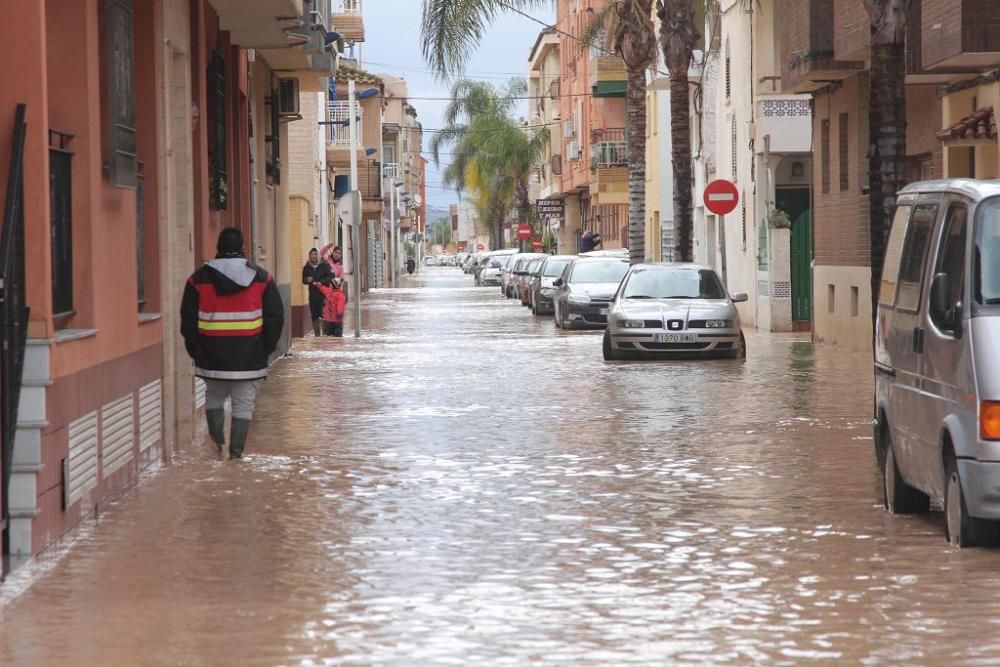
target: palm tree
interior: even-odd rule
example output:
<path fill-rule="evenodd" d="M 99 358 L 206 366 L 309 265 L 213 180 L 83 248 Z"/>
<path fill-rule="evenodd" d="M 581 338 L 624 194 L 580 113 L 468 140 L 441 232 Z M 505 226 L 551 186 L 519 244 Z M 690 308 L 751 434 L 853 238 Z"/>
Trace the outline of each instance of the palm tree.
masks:
<path fill-rule="evenodd" d="M 869 75 L 869 202 L 870 252 L 873 332 L 876 320 L 881 279 L 887 237 L 896 202 L 897 191 L 905 184 L 904 170 L 906 151 L 905 50 L 904 40 L 911 0 L 864 0 L 870 21 L 871 55 Z"/>
<path fill-rule="evenodd" d="M 700 34 L 698 29 L 696 7 L 707 0 L 657 0 L 656 12 L 660 23 L 660 42 L 669 76 L 670 90 L 674 223 L 676 243 L 676 256 L 679 261 L 693 261 L 693 194 L 690 107 L 690 93 L 688 73 Z"/>
<path fill-rule="evenodd" d="M 519 224 L 529 223 L 529 183 L 530 173 L 543 157 L 551 135 L 547 128 L 520 125 L 511 115 L 519 98 L 525 94 L 527 87 L 523 79 L 512 79 L 504 88 L 498 88 L 489 83 L 460 80 L 452 88 L 452 99 L 445 111 L 445 127 L 431 139 L 430 147 L 435 163 L 440 164 L 441 149 L 446 146 L 453 148 L 453 159 L 442 174 L 444 182 L 460 190 L 473 189 L 485 198 L 491 211 L 490 220 L 497 225 L 502 224 L 502 216 L 496 217 L 495 210 L 500 206 L 513 204 Z"/>
<path fill-rule="evenodd" d="M 627 77 L 626 93 L 628 182 L 629 195 L 628 241 L 630 252 L 630 263 L 635 264 L 645 261 L 645 204 L 647 108 L 646 101 L 646 71 L 656 63 L 656 35 L 652 17 L 652 0 L 611 0 L 596 16 L 581 38 L 584 47 L 591 45 L 605 47 L 599 43 L 599 34 L 607 32 L 606 42 L 614 54 L 621 58 L 625 65 Z"/>

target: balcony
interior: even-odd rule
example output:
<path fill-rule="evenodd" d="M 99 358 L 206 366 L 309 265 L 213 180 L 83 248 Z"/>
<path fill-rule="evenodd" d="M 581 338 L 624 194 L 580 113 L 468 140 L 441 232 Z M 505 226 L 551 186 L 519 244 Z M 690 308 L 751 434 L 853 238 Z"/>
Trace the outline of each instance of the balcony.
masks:
<path fill-rule="evenodd" d="M 350 127 L 346 122 L 349 118 L 349 102 L 345 100 L 327 102 L 327 121 L 338 124 L 326 124 L 327 140 L 327 151 L 328 161 L 332 162 L 349 161 L 351 144 L 350 133 Z M 367 159 L 364 152 L 363 144 L 364 114 L 361 105 L 357 104 L 356 109 L 357 114 L 358 160 L 359 165 L 364 165 Z"/>
<path fill-rule="evenodd" d="M 628 184 L 627 145 L 624 128 L 609 129 L 596 130 L 592 133 L 590 171 L 591 169 L 590 187 L 591 201 L 592 205 L 628 204 Z"/>
<path fill-rule="evenodd" d="M 805 95 L 767 95 L 758 97 L 756 101 L 757 109 L 755 127 L 756 131 L 755 142 L 758 152 L 763 150 L 765 136 L 770 136 L 770 150 L 774 153 L 809 153 L 812 149 L 812 109 L 810 97 Z"/>
<path fill-rule="evenodd" d="M 383 163 L 383 179 L 399 179 L 401 171 L 399 163 L 394 162 Z"/>
<path fill-rule="evenodd" d="M 976 72 L 1000 64 L 1000 14 L 995 0 L 922 0 L 921 34 L 922 64 L 926 70 L 938 70 L 942 68 L 954 68 L 969 72 Z"/>
<path fill-rule="evenodd" d="M 627 81 L 627 75 L 624 62 L 618 56 L 606 54 L 591 48 L 590 71 L 590 84 L 592 93 L 595 98 L 624 97 L 626 93 Z"/>
<path fill-rule="evenodd" d="M 334 0 L 333 14 L 332 18 L 334 30 L 340 34 L 346 42 L 365 42 L 365 29 L 363 17 L 363 0 Z"/>
<path fill-rule="evenodd" d="M 262 49 L 283 49 L 303 43 L 295 31 L 297 19 L 290 19 L 286 17 L 300 17 L 305 13 L 304 0 L 212 0 L 212 4 L 219 17 L 219 26 L 221 30 L 229 31 L 232 44 L 245 48 Z"/>
<path fill-rule="evenodd" d="M 782 47 L 781 60 L 783 67 L 783 90 L 792 93 L 809 93 L 823 88 L 831 83 L 848 78 L 864 68 L 864 60 L 839 60 L 834 41 L 835 18 L 834 5 L 830 0 L 777 0 L 777 13 L 783 17 L 779 35 Z M 842 41 L 841 50 L 857 51 L 858 47 Z"/>

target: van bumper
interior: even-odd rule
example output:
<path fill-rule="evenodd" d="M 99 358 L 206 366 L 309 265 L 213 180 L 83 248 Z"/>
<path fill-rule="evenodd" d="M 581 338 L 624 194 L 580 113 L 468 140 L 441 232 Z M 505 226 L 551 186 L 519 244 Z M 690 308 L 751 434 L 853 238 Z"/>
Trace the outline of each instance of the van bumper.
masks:
<path fill-rule="evenodd" d="M 978 518 L 991 519 L 1000 519 L 1000 462 L 987 462 L 970 459 L 959 459 L 957 463 L 965 497 L 966 505 L 971 515 Z"/>

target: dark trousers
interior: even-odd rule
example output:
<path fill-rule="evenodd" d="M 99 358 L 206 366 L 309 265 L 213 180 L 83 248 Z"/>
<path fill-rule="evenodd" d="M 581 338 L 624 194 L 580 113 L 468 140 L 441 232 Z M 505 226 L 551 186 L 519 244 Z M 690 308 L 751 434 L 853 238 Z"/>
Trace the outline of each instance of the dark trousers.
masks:
<path fill-rule="evenodd" d="M 323 321 L 324 335 L 328 336 L 339 337 L 343 337 L 343 322 L 337 323 L 327 321 Z"/>
<path fill-rule="evenodd" d="M 309 287 L 309 303 L 311 319 L 314 321 L 322 319 L 325 302 L 323 294 L 317 289 Z"/>

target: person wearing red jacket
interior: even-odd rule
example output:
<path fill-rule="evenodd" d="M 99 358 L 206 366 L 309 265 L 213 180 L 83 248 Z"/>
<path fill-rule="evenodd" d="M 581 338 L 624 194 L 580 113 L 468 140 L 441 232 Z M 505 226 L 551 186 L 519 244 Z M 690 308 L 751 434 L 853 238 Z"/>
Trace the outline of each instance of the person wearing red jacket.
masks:
<path fill-rule="evenodd" d="M 226 228 L 219 235 L 216 259 L 207 263 L 189 278 L 185 287 L 181 308 L 181 332 L 188 352 L 195 364 L 195 375 L 206 382 L 206 420 L 217 454 L 221 455 L 225 440 L 225 400 L 230 398 L 232 415 L 229 455 L 230 460 L 242 458 L 260 384 L 268 375 L 269 359 L 276 349 L 284 327 L 284 307 L 274 280 L 265 270 L 249 262 L 243 252 L 244 241 L 242 232 L 236 228 Z"/>
<path fill-rule="evenodd" d="M 325 299 L 323 318 L 326 335 L 337 337 L 343 337 L 343 323 L 347 300 L 342 287 L 342 279 L 334 277 L 329 284 L 320 284 L 319 288 Z"/>

